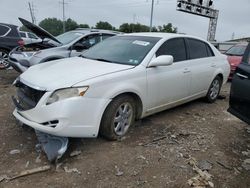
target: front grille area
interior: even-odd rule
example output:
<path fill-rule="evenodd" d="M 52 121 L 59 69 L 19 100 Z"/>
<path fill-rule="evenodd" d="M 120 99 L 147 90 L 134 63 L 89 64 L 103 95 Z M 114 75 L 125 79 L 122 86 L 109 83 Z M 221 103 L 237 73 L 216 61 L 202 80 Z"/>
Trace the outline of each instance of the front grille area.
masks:
<path fill-rule="evenodd" d="M 16 83 L 17 91 L 17 99 L 15 103 L 17 107 L 20 110 L 29 110 L 35 107 L 41 98 L 45 93 L 45 91 L 42 91 L 34 89 L 20 82 L 18 82 Z"/>

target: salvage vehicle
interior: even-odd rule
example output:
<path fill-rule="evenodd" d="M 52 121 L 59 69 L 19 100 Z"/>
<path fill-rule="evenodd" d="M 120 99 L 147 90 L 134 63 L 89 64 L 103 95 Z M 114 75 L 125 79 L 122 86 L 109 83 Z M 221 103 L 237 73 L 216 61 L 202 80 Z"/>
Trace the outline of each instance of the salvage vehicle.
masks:
<path fill-rule="evenodd" d="M 19 31 L 20 35 L 24 41 L 25 44 L 37 43 L 42 41 L 41 39 L 34 34 L 30 32 L 20 31 L 20 33 Z"/>
<path fill-rule="evenodd" d="M 21 18 L 19 18 L 23 25 L 43 40 L 37 43 L 28 44 L 21 47 L 18 47 L 11 51 L 8 60 L 14 69 L 19 72 L 23 72 L 27 70 L 31 66 L 49 61 L 60 59 L 68 57 L 72 57 L 80 55 L 83 51 L 91 47 L 101 41 L 105 39 L 114 36 L 119 32 L 102 30 L 92 29 L 78 29 L 71 31 L 67 32 L 56 37 L 46 31 L 40 27 Z"/>
<path fill-rule="evenodd" d="M 10 65 L 8 61 L 9 53 L 11 50 L 20 45 L 24 45 L 24 42 L 20 35 L 18 28 L 18 26 L 12 25 L 10 24 L 0 23 L 0 69 L 5 69 L 9 67 Z"/>
<path fill-rule="evenodd" d="M 250 44 L 249 44 L 243 56 L 242 62 L 239 64 L 235 71 L 232 81 L 230 94 L 229 107 L 228 111 L 243 121 L 249 124 L 250 126 Z"/>
<path fill-rule="evenodd" d="M 212 45 L 204 40 L 187 35 L 163 33 L 135 33 L 112 37 L 94 46 L 83 53 L 81 57 L 67 58 L 33 66 L 17 78 L 14 83 L 17 88 L 17 93 L 13 100 L 16 107 L 13 113 L 18 120 L 40 132 L 61 137 L 97 137 L 99 133 L 110 140 L 115 140 L 125 135 L 134 121 L 193 100 L 204 97 L 210 103 L 214 103 L 220 92 L 221 86 L 227 81 L 230 69 L 226 56 L 222 54 Z"/>
<path fill-rule="evenodd" d="M 232 47 L 224 54 L 228 56 L 228 61 L 230 65 L 231 69 L 231 71 L 229 77 L 229 79 L 230 81 L 233 77 L 235 70 L 240 63 L 241 63 L 243 55 L 246 49 L 247 45 L 246 43 L 240 43 L 242 44 L 238 44 Z"/>

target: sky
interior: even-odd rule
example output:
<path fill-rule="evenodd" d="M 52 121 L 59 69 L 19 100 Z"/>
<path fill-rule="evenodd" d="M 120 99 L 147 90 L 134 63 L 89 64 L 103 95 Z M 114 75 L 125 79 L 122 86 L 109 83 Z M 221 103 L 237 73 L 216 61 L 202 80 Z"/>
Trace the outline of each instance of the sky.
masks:
<path fill-rule="evenodd" d="M 86 23 L 94 27 L 97 21 L 106 21 L 112 24 L 113 26 L 118 27 L 123 23 L 130 22 L 128 23 L 138 22 L 142 24 L 149 25 L 150 19 L 151 0 L 66 0 L 65 10 L 66 18 L 70 18 L 74 20 L 79 24 L 82 23 Z M 214 8 L 220 10 L 216 35 L 216 41 L 224 41 L 232 39 L 232 35 L 235 38 L 250 37 L 250 0 L 214 0 Z M 176 10 L 177 0 L 155 0 L 155 4 L 153 21 L 153 25 L 156 26 L 171 23 L 178 28 L 178 32 L 201 37 L 205 39 L 207 38 L 209 19 L 202 17 L 181 12 Z M 18 20 L 18 16 L 31 21 L 30 13 L 28 7 L 28 2 L 32 2 L 35 9 L 35 16 L 38 23 L 45 18 L 54 17 L 62 20 L 62 5 L 59 0 L 0 0 L 0 22 L 13 24 L 21 26 L 21 24 Z"/>

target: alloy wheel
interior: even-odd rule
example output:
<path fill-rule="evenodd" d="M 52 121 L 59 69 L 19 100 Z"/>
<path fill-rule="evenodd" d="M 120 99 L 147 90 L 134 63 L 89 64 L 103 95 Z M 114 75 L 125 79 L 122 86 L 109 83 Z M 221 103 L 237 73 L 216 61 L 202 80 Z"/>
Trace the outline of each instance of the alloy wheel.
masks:
<path fill-rule="evenodd" d="M 220 89 L 220 83 L 218 79 L 215 79 L 212 84 L 211 88 L 210 89 L 210 96 L 212 100 L 216 99 L 219 93 Z"/>
<path fill-rule="evenodd" d="M 128 130 L 132 122 L 133 112 L 133 108 L 131 104 L 127 102 L 122 104 L 118 107 L 118 108 L 115 115 L 114 120 L 114 131 L 117 135 L 121 136 L 125 134 Z"/>
<path fill-rule="evenodd" d="M 6 68 L 9 66 L 9 62 L 7 61 L 8 59 L 8 53 L 4 52 L 5 51 L 0 51 L 0 67 L 1 69 Z"/>

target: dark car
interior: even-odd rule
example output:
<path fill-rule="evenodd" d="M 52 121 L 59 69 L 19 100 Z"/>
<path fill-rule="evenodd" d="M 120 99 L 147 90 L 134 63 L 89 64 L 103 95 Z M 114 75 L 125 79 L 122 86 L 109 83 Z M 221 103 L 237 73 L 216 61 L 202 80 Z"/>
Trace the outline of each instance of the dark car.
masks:
<path fill-rule="evenodd" d="M 0 23 L 0 69 L 4 69 L 9 67 L 10 65 L 8 61 L 8 55 L 11 50 L 16 47 L 22 45 L 24 45 L 24 42 L 21 37 L 19 33 L 18 26 L 13 25 L 9 24 Z"/>
<path fill-rule="evenodd" d="M 246 49 L 241 62 L 236 69 L 233 78 L 231 86 L 230 98 L 229 103 L 229 107 L 228 111 L 237 117 L 250 125 L 250 43 L 249 43 Z"/>

